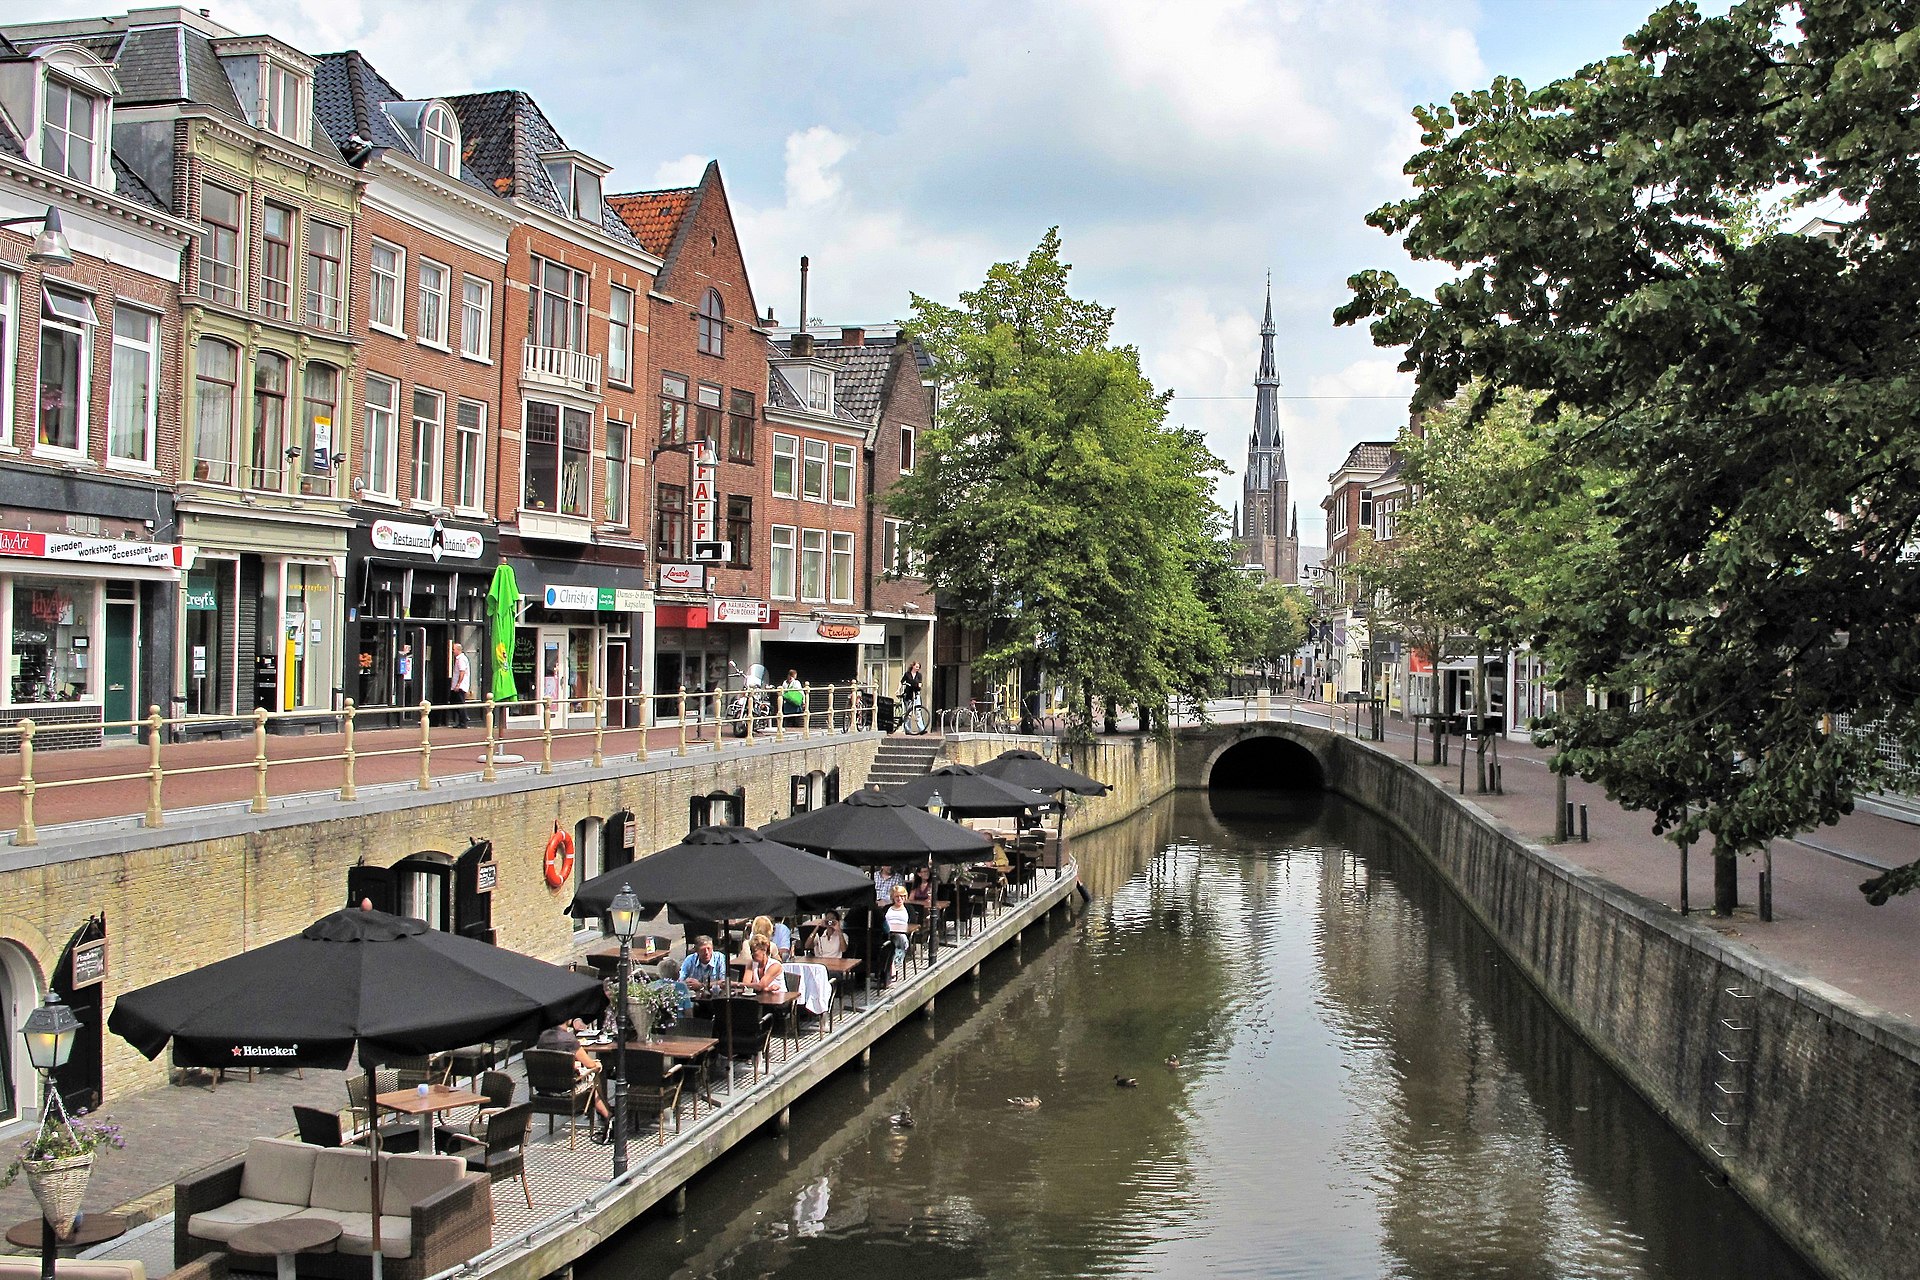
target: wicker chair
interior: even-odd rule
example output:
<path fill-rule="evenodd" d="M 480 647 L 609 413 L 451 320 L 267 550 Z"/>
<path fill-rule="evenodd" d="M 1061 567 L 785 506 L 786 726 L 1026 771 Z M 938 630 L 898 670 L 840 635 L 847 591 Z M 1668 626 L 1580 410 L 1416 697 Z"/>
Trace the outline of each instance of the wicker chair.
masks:
<path fill-rule="evenodd" d="M 468 1131 L 475 1136 L 481 1135 L 489 1118 L 493 1115 L 511 1107 L 517 1086 L 512 1076 L 502 1070 L 487 1071 L 480 1081 L 479 1092 L 488 1100 L 478 1108 Z"/>
<path fill-rule="evenodd" d="M 595 1096 L 593 1079 L 578 1075 L 574 1055 L 560 1050 L 529 1049 L 523 1055 L 530 1095 L 531 1113 L 548 1116 L 551 1136 L 554 1116 L 565 1116 L 569 1121 L 569 1148 L 577 1148 L 577 1121 L 591 1111 Z"/>
<path fill-rule="evenodd" d="M 483 1136 L 476 1136 L 454 1133 L 450 1135 L 456 1146 L 452 1154 L 463 1155 L 470 1171 L 487 1174 L 490 1184 L 508 1178 L 516 1178 L 520 1181 L 529 1209 L 534 1208 L 526 1175 L 525 1147 L 533 1112 L 532 1103 L 522 1103 L 490 1114 L 486 1119 Z"/>
<path fill-rule="evenodd" d="M 686 1071 L 678 1064 L 657 1053 L 639 1052 L 628 1054 L 625 1094 L 630 1126 L 635 1115 L 645 1115 L 657 1120 L 660 1146 L 664 1148 L 666 1139 L 665 1118 L 670 1112 L 674 1120 L 676 1136 L 680 1131 L 679 1101 Z"/>
<path fill-rule="evenodd" d="M 756 998 L 730 998 L 715 1002 L 716 1019 L 721 1025 L 719 1053 L 736 1061 L 751 1060 L 756 1085 L 759 1079 L 762 1059 L 768 1056 L 770 1023 L 765 1009 Z"/>

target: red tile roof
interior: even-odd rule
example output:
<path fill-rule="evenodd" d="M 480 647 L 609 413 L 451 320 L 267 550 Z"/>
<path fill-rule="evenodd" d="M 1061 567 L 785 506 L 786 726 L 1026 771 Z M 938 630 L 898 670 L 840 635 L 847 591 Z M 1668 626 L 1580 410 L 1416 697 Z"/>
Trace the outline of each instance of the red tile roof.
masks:
<path fill-rule="evenodd" d="M 656 256 L 664 257 L 671 245 L 680 220 L 688 208 L 697 189 L 692 187 L 607 196 L 607 201 L 640 241 L 647 251 Z"/>

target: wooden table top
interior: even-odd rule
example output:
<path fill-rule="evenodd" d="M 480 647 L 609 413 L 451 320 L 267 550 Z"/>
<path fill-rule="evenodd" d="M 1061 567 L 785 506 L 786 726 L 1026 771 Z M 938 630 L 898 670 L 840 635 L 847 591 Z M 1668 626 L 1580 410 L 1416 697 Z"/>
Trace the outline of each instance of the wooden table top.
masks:
<path fill-rule="evenodd" d="M 803 962 L 817 964 L 824 968 L 832 975 L 841 976 L 855 972 L 860 968 L 863 962 L 859 957 L 834 957 L 832 958 L 818 958 Z"/>
<path fill-rule="evenodd" d="M 88 1212 L 77 1218 L 71 1235 L 55 1235 L 56 1245 L 62 1248 L 86 1247 L 118 1238 L 129 1230 L 129 1220 L 125 1215 L 101 1212 Z M 5 1240 L 19 1248 L 37 1251 L 42 1245 L 43 1219 L 36 1217 L 8 1227 L 5 1233 Z"/>
<path fill-rule="evenodd" d="M 596 962 L 604 960 L 617 961 L 619 954 L 619 945 L 617 940 L 596 944 L 584 953 L 589 962 Z M 636 946 L 632 952 L 632 962 L 637 965 L 656 964 L 670 954 L 667 949 L 642 949 Z"/>
<path fill-rule="evenodd" d="M 488 1099 L 484 1095 L 446 1086 L 432 1086 L 424 1096 L 415 1089 L 398 1090 L 377 1095 L 375 1100 L 378 1105 L 390 1110 L 412 1115 L 428 1114 L 464 1106 L 487 1103 Z"/>
<path fill-rule="evenodd" d="M 290 1218 L 261 1223 L 239 1230 L 229 1239 L 229 1247 L 239 1253 L 258 1255 L 286 1255 L 307 1252 L 331 1251 L 341 1235 L 340 1223 L 317 1218 Z"/>
<path fill-rule="evenodd" d="M 719 1043 L 717 1038 L 678 1036 L 659 1036 L 650 1041 L 629 1041 L 627 1047 L 629 1051 L 655 1053 L 669 1058 L 686 1059 L 696 1058 L 715 1049 Z M 599 1055 L 612 1054 L 617 1046 L 613 1044 L 589 1046 L 589 1052 Z"/>

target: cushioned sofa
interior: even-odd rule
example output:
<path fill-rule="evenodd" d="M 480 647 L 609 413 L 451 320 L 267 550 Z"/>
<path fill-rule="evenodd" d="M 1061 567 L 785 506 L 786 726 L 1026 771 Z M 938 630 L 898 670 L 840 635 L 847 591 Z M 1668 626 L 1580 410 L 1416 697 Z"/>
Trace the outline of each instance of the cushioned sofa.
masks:
<path fill-rule="evenodd" d="M 143 1263 L 137 1259 L 119 1260 L 91 1260 L 59 1259 L 56 1263 L 56 1280 L 148 1280 Z M 213 1252 L 168 1275 L 164 1280 L 226 1280 L 228 1273 L 225 1253 Z M 40 1258 L 23 1255 L 0 1258 L 0 1280 L 38 1280 L 40 1273 Z"/>
<path fill-rule="evenodd" d="M 182 1266 L 212 1251 L 228 1251 L 231 1238 L 245 1227 L 287 1218 L 325 1218 L 343 1230 L 334 1252 L 299 1255 L 299 1274 L 333 1280 L 366 1280 L 371 1276 L 372 1226 L 369 1157 L 364 1148 L 322 1148 L 278 1139 L 256 1138 L 242 1156 L 192 1174 L 175 1185 L 175 1262 Z M 420 1154 L 381 1155 L 381 1251 L 387 1280 L 418 1280 L 473 1257 L 491 1245 L 491 1192 L 485 1174 L 469 1174 L 460 1157 Z"/>

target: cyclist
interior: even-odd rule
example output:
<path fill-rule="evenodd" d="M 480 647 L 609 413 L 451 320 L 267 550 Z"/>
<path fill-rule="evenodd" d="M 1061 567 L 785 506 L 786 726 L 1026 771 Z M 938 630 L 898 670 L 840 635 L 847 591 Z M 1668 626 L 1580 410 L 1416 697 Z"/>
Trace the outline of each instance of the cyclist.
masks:
<path fill-rule="evenodd" d="M 920 664 L 916 661 L 909 665 L 902 679 L 899 694 L 902 711 L 902 724 L 909 733 L 924 733 L 926 714 L 919 708 L 923 681 Z M 916 710 L 921 710 L 917 720 L 914 714 Z"/>

